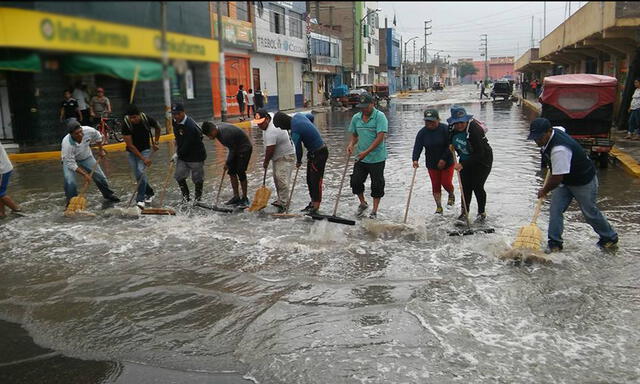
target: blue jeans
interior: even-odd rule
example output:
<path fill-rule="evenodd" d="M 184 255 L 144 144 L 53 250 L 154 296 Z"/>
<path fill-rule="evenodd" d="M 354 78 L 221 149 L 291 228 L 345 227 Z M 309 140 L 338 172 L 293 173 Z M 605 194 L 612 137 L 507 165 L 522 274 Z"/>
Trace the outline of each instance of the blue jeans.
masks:
<path fill-rule="evenodd" d="M 145 172 L 145 167 L 144 162 L 131 152 L 128 152 L 128 160 L 130 165 L 134 172 L 135 179 L 138 186 L 137 191 L 136 202 L 140 202 L 144 201 L 146 196 L 153 196 L 155 191 L 149 186 L 147 176 Z M 151 149 L 140 151 L 144 158 L 148 158 L 151 153 Z"/>
<path fill-rule="evenodd" d="M 598 189 L 598 181 L 595 175 L 590 182 L 584 185 L 578 186 L 572 186 L 562 185 L 554 190 L 551 201 L 550 214 L 550 219 L 548 229 L 548 243 L 549 247 L 562 246 L 563 220 L 563 214 L 575 197 L 587 222 L 595 231 L 603 242 L 617 240 L 618 236 L 596 205 L 596 200 Z"/>
<path fill-rule="evenodd" d="M 632 134 L 635 133 L 640 133 L 640 109 L 634 109 L 636 110 L 631 110 L 628 121 L 628 133 Z"/>
<path fill-rule="evenodd" d="M 74 197 L 78 195 L 76 181 L 76 172 L 65 166 L 63 166 L 64 182 L 64 189 L 67 201 L 67 203 Z M 109 188 L 107 179 L 99 165 L 98 165 L 94 173 L 92 178 L 98 188 L 104 197 L 107 198 L 114 195 L 114 192 Z M 81 167 L 88 173 L 90 173 L 92 168 L 97 163 L 93 155 L 85 159 L 76 161 L 79 167 Z"/>

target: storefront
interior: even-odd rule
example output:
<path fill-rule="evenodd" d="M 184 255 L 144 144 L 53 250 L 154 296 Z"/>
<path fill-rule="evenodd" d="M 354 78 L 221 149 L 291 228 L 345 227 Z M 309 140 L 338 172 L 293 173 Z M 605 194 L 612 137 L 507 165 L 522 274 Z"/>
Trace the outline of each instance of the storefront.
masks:
<path fill-rule="evenodd" d="M 341 40 L 335 37 L 312 32 L 308 34 L 311 65 L 310 70 L 313 75 L 311 78 L 313 80 L 311 105 L 321 105 L 329 102 L 331 90 L 336 86 L 340 85 L 341 81 L 342 45 Z"/>
<path fill-rule="evenodd" d="M 134 76 L 137 80 L 134 101 L 141 109 L 162 121 L 164 106 L 162 87 L 161 39 L 159 30 L 24 9 L 0 7 L 0 56 L 7 62 L 27 57 L 31 66 L 27 69 L 0 67 L 0 110 L 2 114 L 2 136 L 23 144 L 57 144 L 65 132 L 59 121 L 59 112 L 64 90 L 71 89 L 79 81 L 86 82 L 91 97 L 97 87 L 103 87 L 112 104 L 113 117 L 120 117 L 129 102 Z M 218 61 L 217 41 L 168 31 L 167 40 L 171 65 L 170 72 L 173 101 L 183 102 L 188 113 L 196 119 L 210 118 L 213 113 L 210 101 L 211 91 L 210 68 L 208 63 Z M 8 107 L 10 117 L 8 124 L 5 111 Z"/>

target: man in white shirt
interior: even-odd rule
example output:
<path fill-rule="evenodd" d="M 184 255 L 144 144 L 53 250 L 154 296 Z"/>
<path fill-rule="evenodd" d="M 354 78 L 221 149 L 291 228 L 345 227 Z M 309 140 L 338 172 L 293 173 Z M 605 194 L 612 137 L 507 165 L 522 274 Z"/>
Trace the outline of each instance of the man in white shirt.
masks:
<path fill-rule="evenodd" d="M 267 111 L 263 109 L 259 109 L 256 113 L 254 122 L 263 132 L 263 138 L 265 149 L 265 155 L 262 168 L 267 169 L 270 161 L 273 161 L 273 177 L 277 192 L 278 198 L 271 204 L 277 207 L 280 212 L 285 212 L 289 197 L 289 184 L 293 167 L 295 163 L 295 150 L 287 131 L 275 127 L 271 117 Z"/>
<path fill-rule="evenodd" d="M 91 150 L 91 145 L 94 144 L 98 146 L 98 151 L 100 159 L 107 154 L 102 147 L 102 136 L 96 129 L 86 126 L 81 126 L 79 122 L 75 121 L 71 121 L 68 125 L 68 133 L 63 139 L 61 143 L 61 151 L 64 179 L 64 186 L 67 206 L 72 197 L 77 196 L 77 188 L 75 174 L 79 174 L 84 177 L 85 182 L 89 183 L 91 181 L 90 174 L 96 163 L 96 161 Z M 97 165 L 93 175 L 93 180 L 101 192 L 104 198 L 112 202 L 119 202 L 120 200 L 109 187 L 107 179 L 99 165 Z"/>
<path fill-rule="evenodd" d="M 9 180 L 13 170 L 13 166 L 1 142 L 0 143 L 0 219 L 5 218 L 5 206 L 7 206 L 14 212 L 21 212 L 20 207 L 7 195 L 7 191 Z"/>
<path fill-rule="evenodd" d="M 629 109 L 628 110 L 629 114 L 628 125 L 628 132 L 624 139 L 631 139 L 635 140 L 638 139 L 638 135 L 640 132 L 640 78 L 634 80 L 635 90 L 633 94 Z"/>
<path fill-rule="evenodd" d="M 82 118 L 81 124 L 86 125 L 90 124 L 89 120 L 90 114 L 88 102 L 89 100 L 89 96 L 87 90 L 87 84 L 84 82 L 78 81 L 73 91 L 72 96 L 78 103 L 78 109 L 80 110 Z"/>

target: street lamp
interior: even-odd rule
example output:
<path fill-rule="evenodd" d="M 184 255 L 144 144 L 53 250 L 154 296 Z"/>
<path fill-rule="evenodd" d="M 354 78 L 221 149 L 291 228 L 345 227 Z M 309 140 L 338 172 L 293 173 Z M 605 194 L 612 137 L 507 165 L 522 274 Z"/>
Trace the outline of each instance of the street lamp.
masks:
<path fill-rule="evenodd" d="M 362 51 L 363 47 L 362 40 L 363 37 L 362 26 L 363 21 L 372 14 L 382 11 L 381 9 L 374 9 L 376 10 L 369 11 L 364 17 L 360 19 L 359 28 L 359 37 L 361 44 L 359 51 L 359 72 L 361 75 L 362 69 Z M 359 74 L 357 77 L 359 81 Z"/>
<path fill-rule="evenodd" d="M 404 57 L 403 73 L 403 77 L 402 75 L 403 81 L 403 88 L 406 88 L 406 78 L 405 80 L 406 74 L 407 56 L 406 52 L 407 46 L 408 43 L 415 39 L 416 39 L 420 38 L 417 36 L 411 38 L 405 42 L 404 43 Z"/>

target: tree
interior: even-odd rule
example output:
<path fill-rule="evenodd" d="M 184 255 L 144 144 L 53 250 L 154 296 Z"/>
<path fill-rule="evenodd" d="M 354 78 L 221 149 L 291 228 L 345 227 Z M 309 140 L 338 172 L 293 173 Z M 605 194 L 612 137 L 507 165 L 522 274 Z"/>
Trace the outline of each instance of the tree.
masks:
<path fill-rule="evenodd" d="M 473 75 L 477 73 L 478 69 L 474 66 L 472 62 L 461 61 L 463 62 L 458 63 L 458 74 L 461 79 L 468 75 Z"/>

